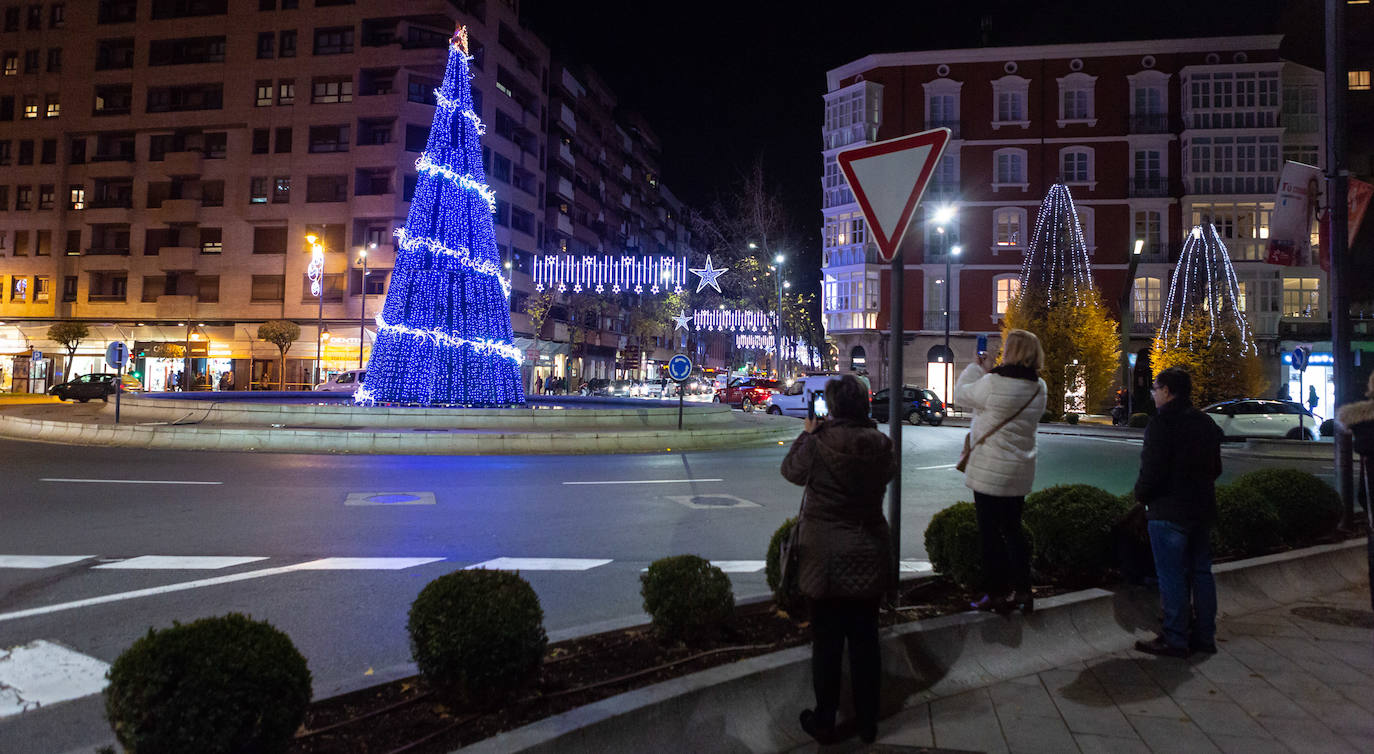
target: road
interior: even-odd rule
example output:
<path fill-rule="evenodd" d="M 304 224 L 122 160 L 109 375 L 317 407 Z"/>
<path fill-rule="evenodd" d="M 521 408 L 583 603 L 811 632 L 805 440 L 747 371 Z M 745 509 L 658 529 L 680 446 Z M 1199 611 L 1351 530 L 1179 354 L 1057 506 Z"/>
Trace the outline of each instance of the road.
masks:
<path fill-rule="evenodd" d="M 271 622 L 290 635 L 309 661 L 317 697 L 410 672 L 405 620 L 410 601 L 430 579 L 476 563 L 519 567 L 541 597 L 547 629 L 553 638 L 643 620 L 637 577 L 652 560 L 692 552 L 727 566 L 740 599 L 767 592 L 760 563 L 775 527 L 796 512 L 801 491 L 778 476 L 783 446 L 705 453 L 616 456 L 341 456 L 157 451 L 0 442 L 3 465 L 0 511 L 0 650 L 44 639 L 108 663 L 146 630 L 237 610 Z M 935 512 L 970 495 L 953 466 L 966 429 L 910 427 L 904 433 L 903 559 L 924 560 L 923 530 Z M 1042 434 L 1036 488 L 1079 481 L 1123 493 L 1134 479 L 1139 449 L 1137 441 Z M 33 751 L 73 751 L 109 740 L 96 696 L 34 713 L 5 715 L 0 689 L 0 741 L 33 741 Z M 1226 478 L 1259 467 L 1263 462 L 1227 460 Z"/>

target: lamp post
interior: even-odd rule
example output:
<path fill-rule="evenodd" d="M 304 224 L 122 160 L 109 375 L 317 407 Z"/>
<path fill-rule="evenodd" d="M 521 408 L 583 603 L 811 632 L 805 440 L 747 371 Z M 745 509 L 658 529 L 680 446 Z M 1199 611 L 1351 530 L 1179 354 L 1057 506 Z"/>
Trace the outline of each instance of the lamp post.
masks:
<path fill-rule="evenodd" d="M 951 313 L 951 257 L 960 254 L 961 247 L 956 245 L 947 249 L 945 255 L 944 304 L 944 348 L 941 359 L 947 361 L 943 368 L 943 399 L 947 404 L 951 402 L 950 388 L 953 366 L 952 353 L 950 349 Z M 937 208 L 934 219 L 937 224 L 937 233 L 942 236 L 945 234 L 945 224 L 953 221 L 957 212 L 954 207 L 947 205 Z M 893 406 L 901 398 L 894 391 Z M 893 391 L 904 390 L 904 386 L 896 386 Z"/>
<path fill-rule="evenodd" d="M 318 241 L 318 237 L 314 234 L 309 234 L 305 237 L 311 248 L 311 260 L 307 269 L 307 273 L 311 286 L 311 292 L 317 296 L 318 305 L 317 322 L 317 345 L 314 374 L 311 386 L 318 383 L 322 374 L 323 316 L 323 287 L 322 283 L 324 262 L 323 247 Z"/>
<path fill-rule="evenodd" d="M 1133 384 L 1129 356 L 1129 345 L 1130 333 L 1133 326 L 1133 308 L 1131 298 L 1134 279 L 1145 241 L 1138 238 L 1134 242 L 1119 306 L 1121 321 L 1121 349 L 1120 364 L 1122 371 L 1122 385 L 1126 392 L 1125 406 L 1127 420 L 1133 412 Z"/>
<path fill-rule="evenodd" d="M 364 365 L 363 353 L 365 338 L 366 311 L 368 266 L 368 250 L 376 248 L 377 244 L 373 242 L 366 248 L 359 250 L 359 262 L 362 267 L 360 326 L 358 343 L 359 347 L 358 368 L 362 369 Z"/>

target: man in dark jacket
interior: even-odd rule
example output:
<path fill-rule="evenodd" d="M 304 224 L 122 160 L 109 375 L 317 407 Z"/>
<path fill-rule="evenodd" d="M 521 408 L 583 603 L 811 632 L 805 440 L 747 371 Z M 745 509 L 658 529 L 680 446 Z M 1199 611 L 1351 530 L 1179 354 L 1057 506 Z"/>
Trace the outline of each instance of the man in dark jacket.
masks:
<path fill-rule="evenodd" d="M 1156 565 L 1163 615 L 1163 632 L 1151 642 L 1136 641 L 1136 649 L 1153 654 L 1184 658 L 1194 651 L 1215 653 L 1216 590 L 1211 568 L 1209 530 L 1216 516 L 1215 480 L 1221 473 L 1220 445 L 1223 434 L 1213 421 L 1191 403 L 1191 378 L 1185 370 L 1170 367 L 1156 377 L 1151 392 L 1159 413 L 1146 426 L 1139 475 L 1134 490 L 1135 498 L 1146 506 L 1150 539 Z"/>

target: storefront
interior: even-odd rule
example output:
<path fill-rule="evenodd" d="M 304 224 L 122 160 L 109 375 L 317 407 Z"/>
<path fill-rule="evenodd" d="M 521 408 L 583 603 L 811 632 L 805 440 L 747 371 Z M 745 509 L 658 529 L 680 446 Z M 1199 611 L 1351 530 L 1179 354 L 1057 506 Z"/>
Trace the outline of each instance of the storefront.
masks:
<path fill-rule="evenodd" d="M 1290 399 L 1311 408 L 1314 414 L 1322 419 L 1333 418 L 1335 413 L 1334 359 L 1328 342 L 1301 344 L 1285 341 L 1281 344 L 1282 380 Z M 1292 350 L 1298 345 L 1313 346 L 1306 369 L 1302 373 L 1291 367 Z M 1310 398 L 1314 390 L 1317 397 L 1317 403 L 1313 408 Z"/>

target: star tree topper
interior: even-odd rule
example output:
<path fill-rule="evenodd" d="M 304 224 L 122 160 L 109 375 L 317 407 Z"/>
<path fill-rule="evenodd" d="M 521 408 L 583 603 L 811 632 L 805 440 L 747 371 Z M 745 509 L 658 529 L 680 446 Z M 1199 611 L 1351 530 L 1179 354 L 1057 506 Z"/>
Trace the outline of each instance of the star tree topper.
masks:
<path fill-rule="evenodd" d="M 685 314 L 685 310 L 681 309 L 679 315 L 671 317 L 675 323 L 675 330 L 680 329 L 688 330 L 693 317 Z"/>
<path fill-rule="evenodd" d="M 696 291 L 701 292 L 705 286 L 709 285 L 720 294 L 721 289 L 717 280 L 719 276 L 728 270 L 728 268 L 713 268 L 712 261 L 708 253 L 705 268 L 689 270 L 700 278 Z"/>

